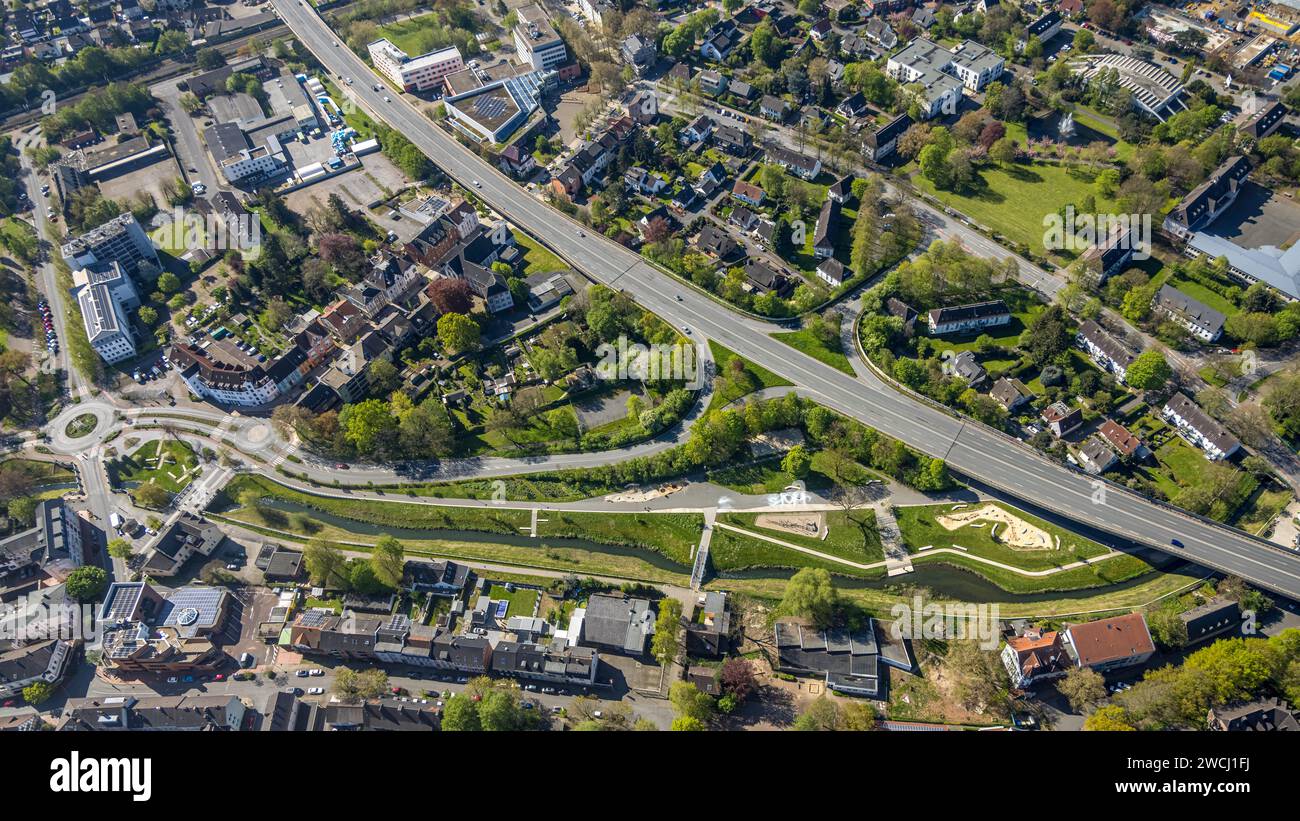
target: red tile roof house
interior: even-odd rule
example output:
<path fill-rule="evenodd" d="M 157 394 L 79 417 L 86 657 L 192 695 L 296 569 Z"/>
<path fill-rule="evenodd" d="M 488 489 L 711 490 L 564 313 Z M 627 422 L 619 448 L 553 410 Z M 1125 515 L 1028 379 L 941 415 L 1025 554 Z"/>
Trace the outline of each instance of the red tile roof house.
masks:
<path fill-rule="evenodd" d="M 1155 647 L 1144 618 L 1140 612 L 1068 627 L 1065 634 L 1066 649 L 1079 667 L 1088 667 L 1098 672 L 1102 672 L 1145 663 L 1154 653 Z"/>
<path fill-rule="evenodd" d="M 1039 682 L 1062 676 L 1074 665 L 1066 650 L 1060 633 L 1056 631 L 1043 631 L 1032 629 L 1021 635 L 1008 638 L 1001 657 L 1010 677 L 1013 687 L 1024 688 Z"/>

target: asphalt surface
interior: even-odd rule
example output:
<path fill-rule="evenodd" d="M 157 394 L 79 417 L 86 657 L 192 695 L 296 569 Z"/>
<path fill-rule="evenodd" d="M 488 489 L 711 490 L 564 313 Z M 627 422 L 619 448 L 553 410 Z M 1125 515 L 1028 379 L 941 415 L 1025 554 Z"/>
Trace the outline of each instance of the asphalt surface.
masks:
<path fill-rule="evenodd" d="M 633 252 L 594 233 L 536 199 L 441 130 L 407 100 L 386 87 L 373 92 L 369 67 L 340 42 L 316 12 L 297 0 L 273 0 L 281 17 L 330 72 L 356 79 L 346 90 L 365 108 L 407 137 L 452 177 L 522 229 L 545 241 L 554 251 L 595 280 L 618 289 L 696 338 L 710 338 L 813 391 L 825 405 L 900 439 L 930 455 L 946 459 L 953 469 L 1043 508 L 1122 537 L 1134 539 L 1226 573 L 1236 574 L 1262 587 L 1292 598 L 1300 598 L 1300 556 L 1226 527 L 1211 524 L 1111 486 L 1100 486 L 1094 479 L 1046 459 L 1015 440 L 912 400 L 875 379 L 850 377 L 770 338 L 771 323 L 748 318 L 653 267 Z"/>

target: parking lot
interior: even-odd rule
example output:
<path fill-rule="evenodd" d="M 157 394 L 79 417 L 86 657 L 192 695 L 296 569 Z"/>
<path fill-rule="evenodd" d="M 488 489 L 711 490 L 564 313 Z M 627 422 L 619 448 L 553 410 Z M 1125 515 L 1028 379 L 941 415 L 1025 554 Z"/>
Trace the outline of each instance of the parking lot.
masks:
<path fill-rule="evenodd" d="M 1281 248 L 1300 239 L 1300 206 L 1293 199 L 1252 182 L 1248 181 L 1243 187 L 1234 203 L 1210 226 L 1209 233 L 1229 239 L 1245 247 L 1273 246 Z"/>

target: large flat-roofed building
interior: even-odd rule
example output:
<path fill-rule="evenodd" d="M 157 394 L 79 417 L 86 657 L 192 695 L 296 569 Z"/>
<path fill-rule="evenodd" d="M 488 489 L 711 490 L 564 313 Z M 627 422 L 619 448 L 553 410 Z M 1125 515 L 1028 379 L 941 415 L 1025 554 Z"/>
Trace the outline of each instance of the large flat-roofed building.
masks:
<path fill-rule="evenodd" d="M 465 68 L 461 52 L 453 45 L 412 58 L 388 40 L 380 38 L 367 46 L 373 64 L 378 71 L 407 92 L 422 91 L 438 86 L 449 75 Z"/>
<path fill-rule="evenodd" d="M 1104 77 L 1115 76 L 1121 88 L 1131 93 L 1134 107 L 1162 121 L 1167 113 L 1173 113 L 1188 108 L 1182 99 L 1184 88 L 1181 82 L 1158 65 L 1130 56 L 1113 54 L 1084 55 L 1071 61 L 1070 69 L 1086 83 L 1092 83 Z"/>
<path fill-rule="evenodd" d="M 535 3 L 517 8 L 518 22 L 513 31 L 513 37 L 518 57 L 528 62 L 537 70 L 554 70 L 568 62 L 569 58 L 565 44 L 551 24 L 544 10 Z"/>
<path fill-rule="evenodd" d="M 1212 260 L 1222 257 L 1228 260 L 1228 273 L 1247 284 L 1261 282 L 1273 288 L 1290 300 L 1300 299 L 1300 242 L 1283 250 L 1274 246 L 1244 247 L 1228 239 L 1201 231 L 1192 235 L 1184 251 L 1190 257 L 1205 256 Z"/>
<path fill-rule="evenodd" d="M 928 38 L 919 38 L 899 53 L 889 58 L 886 65 L 886 72 L 901 83 L 922 85 L 926 105 L 922 113 L 927 120 L 941 113 L 954 113 L 962 87 L 977 93 L 1003 74 L 1006 60 L 989 49 L 968 39 L 948 50 Z"/>
<path fill-rule="evenodd" d="M 504 143 L 537 110 L 548 72 L 535 71 L 490 82 L 464 92 L 444 97 L 444 104 L 452 123 L 474 139 L 494 143 Z"/>
<path fill-rule="evenodd" d="M 102 359 L 110 364 L 133 358 L 137 352 L 128 312 L 141 304 L 133 284 L 119 263 L 115 261 L 110 264 L 81 269 L 74 274 L 74 292 L 88 341 Z"/>
<path fill-rule="evenodd" d="M 221 634 L 229 607 L 230 595 L 224 588 L 202 587 L 181 588 L 164 597 L 146 582 L 124 582 L 111 585 L 100 608 L 99 620 L 102 625 L 101 660 L 103 666 L 120 674 L 170 674 L 213 670 L 226 657 L 212 641 Z"/>
<path fill-rule="evenodd" d="M 263 143 L 255 144 L 241 126 L 235 123 L 228 122 L 215 124 L 204 131 L 203 138 L 215 162 L 230 183 L 273 177 L 287 169 L 288 161 L 278 136 L 274 134 L 268 134 Z"/>
<path fill-rule="evenodd" d="M 272 113 L 272 119 L 289 118 L 297 129 L 309 130 L 319 125 L 316 109 L 304 87 L 290 71 L 283 71 L 278 77 L 263 84 Z"/>
<path fill-rule="evenodd" d="M 65 242 L 61 248 L 62 256 L 74 270 L 117 262 L 129 273 L 136 273 L 140 263 L 145 262 L 157 267 L 159 263 L 155 247 L 131 212 L 129 211 L 97 227 Z"/>
<path fill-rule="evenodd" d="M 880 649 L 875 633 L 874 620 L 869 618 L 867 628 L 861 631 L 821 630 L 797 623 L 782 621 L 775 625 L 776 667 L 779 671 L 796 675 L 822 677 L 827 688 L 835 692 L 878 699 L 883 697 L 884 689 L 881 682 Z"/>
<path fill-rule="evenodd" d="M 580 632 L 570 631 L 572 635 L 580 635 L 581 643 L 613 651 L 639 655 L 645 653 L 648 642 L 655 629 L 655 619 L 648 600 L 623 596 L 596 594 L 591 596 L 581 618 Z"/>

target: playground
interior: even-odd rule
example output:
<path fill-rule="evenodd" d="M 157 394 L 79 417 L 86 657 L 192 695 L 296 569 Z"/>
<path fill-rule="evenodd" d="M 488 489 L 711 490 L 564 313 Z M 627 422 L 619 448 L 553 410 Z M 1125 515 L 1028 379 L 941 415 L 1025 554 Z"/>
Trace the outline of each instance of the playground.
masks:
<path fill-rule="evenodd" d="M 1049 550 L 1060 547 L 1046 531 L 1027 522 L 1004 508 L 990 503 L 977 508 L 967 508 L 963 505 L 954 506 L 948 513 L 936 517 L 936 521 L 947 530 L 954 531 L 964 527 L 979 528 L 989 526 L 988 537 L 1013 549 L 1024 550 Z"/>

